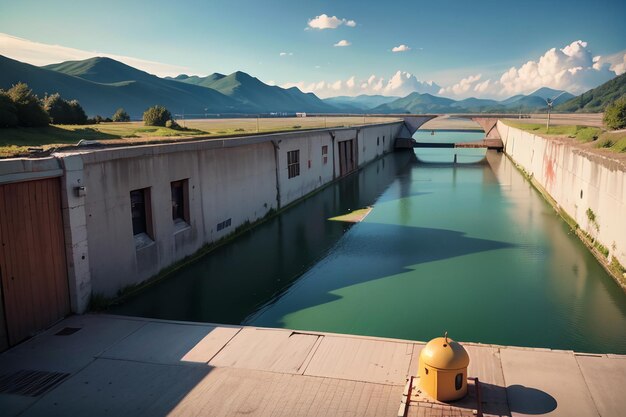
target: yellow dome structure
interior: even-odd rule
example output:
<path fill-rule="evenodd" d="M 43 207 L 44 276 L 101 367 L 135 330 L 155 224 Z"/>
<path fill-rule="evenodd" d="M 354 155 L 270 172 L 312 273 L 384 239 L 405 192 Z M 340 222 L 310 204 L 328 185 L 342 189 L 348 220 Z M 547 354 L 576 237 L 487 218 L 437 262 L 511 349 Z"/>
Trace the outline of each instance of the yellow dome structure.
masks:
<path fill-rule="evenodd" d="M 452 401 L 457 400 L 463 397 L 467 394 L 467 368 L 469 364 L 469 355 L 462 345 L 447 337 L 447 331 L 444 337 L 435 338 L 427 343 L 420 353 L 418 375 L 420 379 L 420 386 L 421 390 L 433 398 L 438 401 Z"/>

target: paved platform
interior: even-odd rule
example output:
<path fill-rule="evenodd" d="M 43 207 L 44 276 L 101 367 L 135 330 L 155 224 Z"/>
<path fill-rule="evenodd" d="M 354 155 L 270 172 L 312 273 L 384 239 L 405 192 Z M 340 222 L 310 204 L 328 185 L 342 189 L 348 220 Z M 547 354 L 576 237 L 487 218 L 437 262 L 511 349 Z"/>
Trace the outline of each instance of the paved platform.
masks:
<path fill-rule="evenodd" d="M 424 416 L 477 415 L 467 402 L 447 404 L 411 402 L 405 407 L 402 403 L 408 376 L 416 374 L 419 354 L 425 343 L 411 341 L 287 330 L 177 322 L 105 315 L 72 316 L 47 331 L 0 355 L 0 416 L 7 416 L 267 416 Z M 578 354 L 570 351 L 519 348 L 465 343 L 471 362 L 467 375 L 480 379 L 481 409 L 485 416 L 549 415 L 554 416 L 624 416 L 626 412 L 626 356 Z"/>

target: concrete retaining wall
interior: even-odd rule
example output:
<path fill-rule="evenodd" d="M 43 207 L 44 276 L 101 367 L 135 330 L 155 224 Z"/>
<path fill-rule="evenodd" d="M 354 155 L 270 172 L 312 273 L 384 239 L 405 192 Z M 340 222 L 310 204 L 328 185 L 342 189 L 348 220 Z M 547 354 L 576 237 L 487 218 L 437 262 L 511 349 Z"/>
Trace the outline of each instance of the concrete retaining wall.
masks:
<path fill-rule="evenodd" d="M 582 230 L 588 233 L 609 250 L 609 261 L 614 256 L 622 265 L 626 265 L 626 173 L 616 162 L 596 154 L 591 154 L 560 141 L 547 139 L 509 126 L 499 121 L 497 127 L 505 146 L 505 152 L 533 178 L 555 201 L 558 206 L 577 222 Z M 588 212 L 589 208 L 595 217 L 595 222 L 591 220 Z"/>
<path fill-rule="evenodd" d="M 339 177 L 338 143 L 345 140 L 355 140 L 358 167 L 365 164 L 392 150 L 393 140 L 402 127 L 402 122 L 348 128 L 275 134 L 260 136 L 107 149 L 54 155 L 68 168 L 63 177 L 65 190 L 66 234 L 77 238 L 68 244 L 68 263 L 74 267 L 70 279 L 74 311 L 81 312 L 87 308 L 89 297 L 94 294 L 112 297 L 127 286 L 140 283 L 201 248 L 228 235 L 241 225 L 261 219 L 273 209 L 280 209 Z M 152 219 L 151 241 L 137 246 L 132 225 L 130 191 L 149 188 Z M 172 217 L 171 181 L 188 180 L 189 222 L 174 224 Z M 300 175 L 288 179 L 287 152 L 299 149 Z M 78 186 L 87 187 L 85 196 L 75 196 L 74 189 Z M 322 146 L 329 147 L 326 164 L 322 154 Z M 218 230 L 218 224 L 226 221 L 228 225 Z"/>

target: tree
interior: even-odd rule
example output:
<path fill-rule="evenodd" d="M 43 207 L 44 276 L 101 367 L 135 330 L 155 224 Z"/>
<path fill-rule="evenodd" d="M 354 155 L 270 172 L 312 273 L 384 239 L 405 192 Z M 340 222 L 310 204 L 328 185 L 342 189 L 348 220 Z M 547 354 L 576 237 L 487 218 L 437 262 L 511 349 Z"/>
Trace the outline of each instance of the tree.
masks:
<path fill-rule="evenodd" d="M 18 125 L 18 120 L 17 111 L 15 106 L 10 98 L 6 92 L 0 90 L 0 128 L 5 127 L 14 127 Z"/>
<path fill-rule="evenodd" d="M 604 123 L 611 129 L 621 129 L 626 128 L 626 94 L 625 94 L 607 106 L 604 113 Z"/>
<path fill-rule="evenodd" d="M 71 119 L 71 110 L 69 104 L 66 100 L 62 99 L 58 93 L 56 93 L 45 97 L 42 101 L 44 110 L 47 112 L 51 120 L 51 123 L 60 124 L 71 124 L 70 117 Z"/>
<path fill-rule="evenodd" d="M 128 113 L 123 109 L 125 108 L 118 108 L 111 119 L 115 122 L 128 122 L 130 121 L 130 117 Z"/>
<path fill-rule="evenodd" d="M 85 124 L 87 121 L 87 117 L 84 111 L 80 105 L 76 100 L 69 101 L 65 100 L 57 93 L 53 94 L 54 95 L 47 96 L 42 100 L 44 109 L 48 114 L 53 124 Z"/>
<path fill-rule="evenodd" d="M 71 100 L 69 103 L 70 108 L 71 120 L 71 124 L 86 124 L 87 120 L 87 116 L 84 110 L 77 100 Z"/>
<path fill-rule="evenodd" d="M 165 126 L 166 122 L 171 119 L 171 114 L 164 106 L 155 105 L 146 110 L 143 114 L 143 121 L 146 126 Z"/>
<path fill-rule="evenodd" d="M 44 126 L 48 125 L 50 120 L 48 115 L 43 108 L 37 96 L 28 88 L 27 84 L 19 82 L 21 83 L 16 84 L 7 91 L 7 94 L 15 106 L 18 119 L 18 125 L 23 126 Z"/>

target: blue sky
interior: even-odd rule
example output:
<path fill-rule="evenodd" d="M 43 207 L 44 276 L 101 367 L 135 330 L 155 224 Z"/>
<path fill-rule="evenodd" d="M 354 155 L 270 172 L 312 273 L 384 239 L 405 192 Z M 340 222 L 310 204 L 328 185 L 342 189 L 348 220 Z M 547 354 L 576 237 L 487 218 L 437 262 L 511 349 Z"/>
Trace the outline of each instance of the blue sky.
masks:
<path fill-rule="evenodd" d="M 513 67 L 519 69 L 529 61 L 536 62 L 554 47 L 558 51 L 578 40 L 584 41 L 574 60 L 561 56 L 560 67 L 550 69 L 556 72 L 580 67 L 591 68 L 590 57 L 601 56 L 607 71 L 587 74 L 584 81 L 580 70 L 576 77 L 544 78 L 556 88 L 572 85 L 571 90 L 583 89 L 610 76 L 620 72 L 626 45 L 626 2 L 622 1 L 414 1 L 367 2 L 363 1 L 244 1 L 240 0 L 131 2 L 114 0 L 103 2 L 0 0 L 0 33 L 47 45 L 55 45 L 95 53 L 129 57 L 166 65 L 145 68 L 159 75 L 172 74 L 180 71 L 203 75 L 214 72 L 229 73 L 240 69 L 263 80 L 281 85 L 296 85 L 324 96 L 342 93 L 374 92 L 379 79 L 383 79 L 381 92 L 392 93 L 394 88 L 385 89 L 396 73 L 397 92 L 420 90 L 452 96 L 499 96 L 520 88 L 497 84 L 503 73 Z M 19 59 L 13 45 L 0 40 L 0 53 Z M 336 28 L 318 29 L 308 25 L 323 21 L 338 24 Z M 392 52 L 392 48 L 403 45 L 411 48 L 403 52 Z M 364 82 L 373 75 L 374 79 L 366 89 Z M 475 86 L 488 80 L 489 85 L 479 89 Z M 332 46 L 343 40 L 350 46 Z M 338 81 L 342 81 L 342 88 L 331 88 Z M 418 84 L 431 79 L 436 85 Z M 316 19 L 325 14 L 329 19 Z"/>

